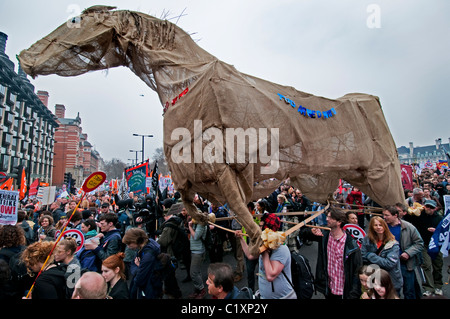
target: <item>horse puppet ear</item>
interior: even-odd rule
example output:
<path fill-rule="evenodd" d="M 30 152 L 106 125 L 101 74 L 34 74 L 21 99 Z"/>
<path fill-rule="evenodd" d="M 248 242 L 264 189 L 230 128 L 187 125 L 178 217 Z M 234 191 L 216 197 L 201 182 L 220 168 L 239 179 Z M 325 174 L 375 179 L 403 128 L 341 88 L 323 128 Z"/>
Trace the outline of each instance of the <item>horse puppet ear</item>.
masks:
<path fill-rule="evenodd" d="M 118 7 L 113 6 L 95 5 L 86 9 L 81 13 L 84 14 L 91 12 L 108 11 L 110 11 L 115 9 Z"/>

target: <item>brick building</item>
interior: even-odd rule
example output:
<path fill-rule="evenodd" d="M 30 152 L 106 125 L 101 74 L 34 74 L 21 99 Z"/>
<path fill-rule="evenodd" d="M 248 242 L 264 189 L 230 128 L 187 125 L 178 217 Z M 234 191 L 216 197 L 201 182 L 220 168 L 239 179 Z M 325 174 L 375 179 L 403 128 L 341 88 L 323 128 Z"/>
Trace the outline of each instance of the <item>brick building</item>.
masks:
<path fill-rule="evenodd" d="M 84 179 L 92 173 L 99 170 L 101 159 L 99 154 L 87 140 L 87 134 L 82 132 L 81 121 L 79 114 L 74 118 L 65 118 L 65 106 L 61 104 L 55 104 L 55 113 L 59 126 L 55 133 L 55 149 L 53 173 L 53 185 L 60 186 L 64 183 L 64 173 L 72 173 L 72 178 L 76 180 L 76 187 L 80 187 Z M 47 92 L 40 92 L 42 96 Z"/>

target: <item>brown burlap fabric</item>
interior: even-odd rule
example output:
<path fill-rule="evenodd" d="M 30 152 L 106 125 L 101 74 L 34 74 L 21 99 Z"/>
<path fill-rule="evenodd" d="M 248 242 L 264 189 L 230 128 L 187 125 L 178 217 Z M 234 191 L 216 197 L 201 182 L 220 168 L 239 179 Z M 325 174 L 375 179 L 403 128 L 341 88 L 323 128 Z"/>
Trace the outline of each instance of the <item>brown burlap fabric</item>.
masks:
<path fill-rule="evenodd" d="M 341 178 L 356 186 L 382 206 L 404 201 L 396 148 L 377 97 L 365 94 L 349 94 L 337 99 L 329 99 L 298 91 L 292 87 L 280 85 L 239 72 L 234 67 L 219 60 L 198 46 L 187 33 L 174 24 L 142 13 L 97 6 L 85 10 L 81 16 L 67 22 L 20 54 L 19 58 L 22 69 L 32 76 L 54 74 L 65 76 L 76 76 L 90 71 L 122 66 L 128 67 L 150 87 L 157 92 L 164 110 L 164 149 L 176 189 L 180 192 L 189 214 L 199 221 L 206 222 L 206 216 L 200 214 L 192 203 L 195 192 L 220 204 L 228 203 L 252 239 L 252 251 L 256 253 L 261 242 L 259 229 L 247 211 L 246 203 L 269 194 L 283 180 L 289 177 L 291 184 L 300 188 L 312 201 L 324 202 L 335 191 Z"/>

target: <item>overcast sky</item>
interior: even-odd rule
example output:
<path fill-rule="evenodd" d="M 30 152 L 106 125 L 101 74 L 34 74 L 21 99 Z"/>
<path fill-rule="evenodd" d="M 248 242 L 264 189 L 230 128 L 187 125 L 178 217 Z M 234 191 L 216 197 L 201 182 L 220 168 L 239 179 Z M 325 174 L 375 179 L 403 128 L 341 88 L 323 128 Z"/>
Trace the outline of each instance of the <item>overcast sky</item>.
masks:
<path fill-rule="evenodd" d="M 189 0 L 141 1 L 137 0 L 96 2 L 71 0 L 10 1 L 0 0 L 0 30 L 8 35 L 6 54 L 17 64 L 16 55 L 52 31 L 79 11 L 96 4 L 113 5 L 119 8 L 142 12 L 159 17 L 169 12 L 168 18 L 176 17 L 184 10 L 185 15 L 179 18 L 178 25 L 193 36 L 200 46 L 224 62 L 234 65 L 238 70 L 279 84 L 292 86 L 301 91 L 329 98 L 337 98 L 352 92 L 368 93 L 379 96 L 383 110 L 397 147 L 406 146 L 411 142 L 416 146 L 432 145 L 439 136 L 446 144 L 450 136 L 448 109 L 450 94 L 450 0 L 231 0 L 223 1 Z M 153 138 L 145 138 L 145 158 L 151 158 L 155 149 L 162 146 L 162 108 L 156 94 L 128 69 L 122 67 L 109 70 L 89 73 L 78 77 L 41 76 L 31 81 L 38 90 L 49 91 L 49 109 L 54 113 L 54 104 L 65 104 L 67 117 L 73 118 L 80 112 L 83 131 L 88 134 L 88 139 L 106 161 L 114 157 L 130 163 L 136 156 L 128 150 L 140 150 L 142 139 L 132 134 L 154 134 Z"/>

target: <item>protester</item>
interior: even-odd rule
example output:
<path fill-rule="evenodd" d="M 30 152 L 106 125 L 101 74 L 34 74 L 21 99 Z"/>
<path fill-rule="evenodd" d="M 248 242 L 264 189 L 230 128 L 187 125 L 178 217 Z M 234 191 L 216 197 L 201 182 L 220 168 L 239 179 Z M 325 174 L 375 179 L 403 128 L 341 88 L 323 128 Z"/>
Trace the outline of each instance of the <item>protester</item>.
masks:
<path fill-rule="evenodd" d="M 443 218 L 438 212 L 437 202 L 433 200 L 426 200 L 424 204 L 425 208 L 419 216 L 409 214 L 404 218 L 411 222 L 417 229 L 424 242 L 424 246 L 422 250 L 422 255 L 423 261 L 421 265 L 425 277 L 425 281 L 422 285 L 423 290 L 424 288 L 423 296 L 430 296 L 431 294 L 442 295 L 443 278 L 442 274 L 443 262 L 443 257 L 441 252 L 438 253 L 435 258 L 431 258 L 428 252 L 428 248 L 430 240 L 435 230 Z"/>
<path fill-rule="evenodd" d="M 118 220 L 116 213 L 107 213 L 101 215 L 99 219 L 99 226 L 102 233 L 97 235 L 97 237 L 100 238 L 99 242 L 93 240 L 86 242 L 84 246 L 86 250 L 92 250 L 97 257 L 96 262 L 97 268 L 101 270 L 101 264 L 103 260 L 112 255 L 118 253 L 121 249 L 121 238 L 119 230 L 115 226 Z"/>
<path fill-rule="evenodd" d="M 33 289 L 31 293 L 31 299 L 66 299 L 66 284 L 65 273 L 68 266 L 62 265 L 54 264 L 54 254 L 50 255 L 50 254 L 56 242 L 50 241 L 39 241 L 28 246 L 23 252 L 21 257 L 28 270 L 34 274 L 32 275 L 39 275 L 35 280 Z"/>
<path fill-rule="evenodd" d="M 372 287 L 363 299 L 399 299 L 389 273 L 385 270 L 380 268 L 375 270 L 375 272 L 369 277 L 373 279 L 373 282 L 371 283 Z"/>
<path fill-rule="evenodd" d="M 397 208 L 398 212 L 398 217 L 399 219 L 403 219 L 406 214 L 407 216 L 408 212 L 408 208 L 405 204 L 401 203 L 396 203 L 395 206 Z"/>
<path fill-rule="evenodd" d="M 125 265 L 123 261 L 124 257 L 124 252 L 120 252 L 116 254 L 108 257 L 103 261 L 101 271 L 102 269 L 102 275 L 105 280 L 107 284 L 107 296 L 113 299 L 129 299 L 129 293 L 128 286 L 126 280 L 125 269 Z"/>
<path fill-rule="evenodd" d="M 190 235 L 191 264 L 190 269 L 190 276 L 191 276 L 194 288 L 194 292 L 187 297 L 190 299 L 202 299 L 206 294 L 206 290 L 203 282 L 201 269 L 205 256 L 206 249 L 203 240 L 205 240 L 207 233 L 207 228 L 210 225 L 203 225 L 196 223 L 194 223 L 192 219 L 188 224 Z"/>
<path fill-rule="evenodd" d="M 85 240 L 93 237 L 97 236 L 97 226 L 94 220 L 89 218 L 82 221 L 80 229 L 82 231 Z"/>
<path fill-rule="evenodd" d="M 353 224 L 358 225 L 358 218 L 356 213 L 352 211 L 348 211 L 346 214 L 346 224 Z"/>
<path fill-rule="evenodd" d="M 295 189 L 294 193 L 293 194 L 293 199 L 294 203 L 296 206 L 297 208 L 295 209 L 302 212 L 305 211 L 311 211 L 312 209 L 312 205 L 310 200 L 304 195 L 300 189 Z"/>
<path fill-rule="evenodd" d="M 42 215 L 39 219 L 39 227 L 36 233 L 37 235 L 36 241 L 40 241 L 44 240 L 49 241 L 54 241 L 55 239 L 56 229 L 54 226 L 53 218 L 52 217 L 48 215 L 42 214 Z"/>
<path fill-rule="evenodd" d="M 420 288 L 415 273 L 415 269 L 421 265 L 421 254 L 423 247 L 423 240 L 416 228 L 411 223 L 399 218 L 399 212 L 396 206 L 391 205 L 383 207 L 383 217 L 387 224 L 389 229 L 397 241 L 400 245 L 400 262 L 403 279 L 403 297 L 406 299 L 416 299 L 420 298 Z"/>
<path fill-rule="evenodd" d="M 358 223 L 357 223 L 360 227 L 364 229 L 365 227 L 365 223 L 364 214 L 362 210 L 363 208 L 363 195 L 361 191 L 357 188 L 353 186 L 351 190 L 348 194 L 346 198 L 346 202 L 350 207 L 350 209 L 355 209 L 359 210 L 357 214 Z"/>
<path fill-rule="evenodd" d="M 148 237 L 147 233 L 142 228 L 131 228 L 124 234 L 123 243 L 127 245 L 130 249 L 138 249 L 136 257 L 130 267 L 131 278 L 130 291 L 130 299 L 161 299 L 163 292 L 163 279 L 154 272 L 160 265 L 159 261 L 157 257 L 160 253 L 160 245 L 154 240 Z"/>
<path fill-rule="evenodd" d="M 52 212 L 52 216 L 54 220 L 55 223 L 57 223 L 60 219 L 61 218 L 66 216 L 66 214 L 63 209 L 61 209 L 60 203 L 56 201 L 50 205 L 50 211 Z"/>
<path fill-rule="evenodd" d="M 361 266 L 358 272 L 359 277 L 361 285 L 361 295 L 360 299 L 369 299 L 368 296 L 370 289 L 368 281 L 371 279 L 371 275 L 374 273 L 377 268 L 373 267 L 370 265 L 364 265 L 362 266 Z"/>
<path fill-rule="evenodd" d="M 161 226 L 161 233 L 157 241 L 160 245 L 163 252 L 165 252 L 183 262 L 186 267 L 187 277 L 181 282 L 186 282 L 191 281 L 190 272 L 190 254 L 189 239 L 184 231 L 183 220 L 179 217 L 173 214 L 173 210 L 169 209 L 164 214 L 165 221 Z M 167 283 L 174 288 L 170 290 L 176 291 L 178 296 L 179 288 L 175 278 L 171 278 Z"/>
<path fill-rule="evenodd" d="M 54 256 L 55 262 L 60 263 L 67 265 L 67 269 L 65 274 L 65 278 L 67 283 L 67 299 L 69 299 L 72 295 L 76 279 L 80 276 L 81 270 L 81 266 L 80 262 L 75 254 L 77 248 L 77 244 L 75 239 L 71 237 L 68 237 L 59 241 L 54 251 Z"/>
<path fill-rule="evenodd" d="M 71 219 L 70 220 L 69 224 L 67 225 L 67 229 L 76 229 L 81 231 L 81 227 L 82 221 L 83 220 L 81 211 L 72 209 L 68 211 L 66 215 L 67 220 Z"/>
<path fill-rule="evenodd" d="M 411 207 L 413 206 L 415 202 L 420 203 L 418 204 L 424 205 L 425 201 L 423 189 L 419 187 L 417 187 L 413 189 L 413 195 L 407 199 L 407 205 Z"/>
<path fill-rule="evenodd" d="M 263 200 L 259 200 L 256 205 L 257 213 L 263 215 L 260 219 L 260 225 L 262 230 L 268 228 L 274 231 L 278 231 L 279 230 L 281 226 L 281 222 L 279 217 L 273 213 L 268 212 L 266 202 Z"/>
<path fill-rule="evenodd" d="M 296 299 L 297 297 L 294 289 L 292 285 L 291 262 L 291 256 L 288 246 L 280 244 L 276 249 L 271 249 L 267 248 L 259 257 L 259 271 L 258 282 L 261 299 Z M 242 235 L 242 231 L 238 230 L 236 232 L 236 236 L 240 239 L 243 250 L 248 259 L 258 259 L 258 256 L 254 256 L 250 254 L 248 245 Z"/>
<path fill-rule="evenodd" d="M 248 259 L 243 250 L 242 245 L 240 239 L 233 235 L 234 238 L 236 254 L 242 254 L 245 261 L 245 267 L 247 271 L 247 280 L 248 288 L 254 291 L 256 282 L 255 277 L 256 272 L 255 271 L 258 265 L 258 259 Z M 258 225 L 260 224 L 259 216 L 256 215 L 255 205 L 252 201 L 247 204 L 248 211 L 252 214 L 254 222 Z M 236 257 L 238 263 L 236 268 L 235 281 L 236 282 L 240 280 L 240 271 L 241 269 L 243 274 L 244 268 L 239 263 L 240 256 Z M 246 231 L 244 227 L 242 227 L 242 233 L 246 234 Z M 248 245 L 249 238 L 245 235 L 245 239 Z"/>
<path fill-rule="evenodd" d="M 362 239 L 361 253 L 364 264 L 374 264 L 389 272 L 391 278 L 398 295 L 399 295 L 403 286 L 403 280 L 400 262 L 400 247 L 394 236 L 390 231 L 386 222 L 380 216 L 374 216 L 370 221 L 367 235 Z"/>
<path fill-rule="evenodd" d="M 214 263 L 223 261 L 224 247 L 224 243 L 227 241 L 228 235 L 226 231 L 218 227 L 211 227 L 211 232 L 213 240 L 213 243 L 209 252 L 210 262 Z M 215 216 L 217 218 L 229 217 L 227 211 L 224 207 L 219 206 L 215 204 L 211 204 L 211 211 Z M 229 229 L 230 227 L 230 222 L 227 220 L 223 221 L 217 221 L 216 224 L 222 227 Z"/>
<path fill-rule="evenodd" d="M 102 275 L 96 272 L 86 272 L 79 278 L 75 286 L 74 293 L 73 291 L 72 299 L 107 299 L 107 285 L 105 280 Z"/>
<path fill-rule="evenodd" d="M 346 217 L 342 209 L 331 207 L 326 210 L 327 223 L 331 231 L 314 228 L 303 227 L 300 236 L 305 239 L 313 240 L 319 242 L 316 272 L 316 289 L 323 294 L 328 299 L 356 299 L 360 297 L 361 293 L 360 282 L 358 276 L 358 271 L 362 264 L 361 252 L 355 239 L 342 228 L 346 222 Z"/>
<path fill-rule="evenodd" d="M 29 289 L 33 281 L 28 275 L 26 267 L 20 262 L 20 258 L 23 251 L 26 247 L 26 238 L 23 229 L 17 225 L 14 226 L 10 225 L 4 225 L 0 227 L 0 251 L 0 259 L 5 261 L 7 265 L 8 279 L 10 281 L 5 289 L 7 289 L 7 294 L 11 297 L 19 299 L 24 295 L 26 289 Z"/>
<path fill-rule="evenodd" d="M 247 293 L 241 292 L 234 284 L 234 279 L 232 267 L 226 263 L 211 263 L 208 268 L 208 278 L 206 282 L 208 289 L 208 293 L 215 299 L 249 299 L 251 296 Z"/>
<path fill-rule="evenodd" d="M 27 214 L 24 210 L 19 210 L 17 214 L 18 216 L 17 225 L 21 225 L 20 226 L 24 231 L 26 240 L 26 244 L 28 245 L 34 242 L 36 238 L 36 237 L 32 228 L 30 224 L 28 223 Z"/>

